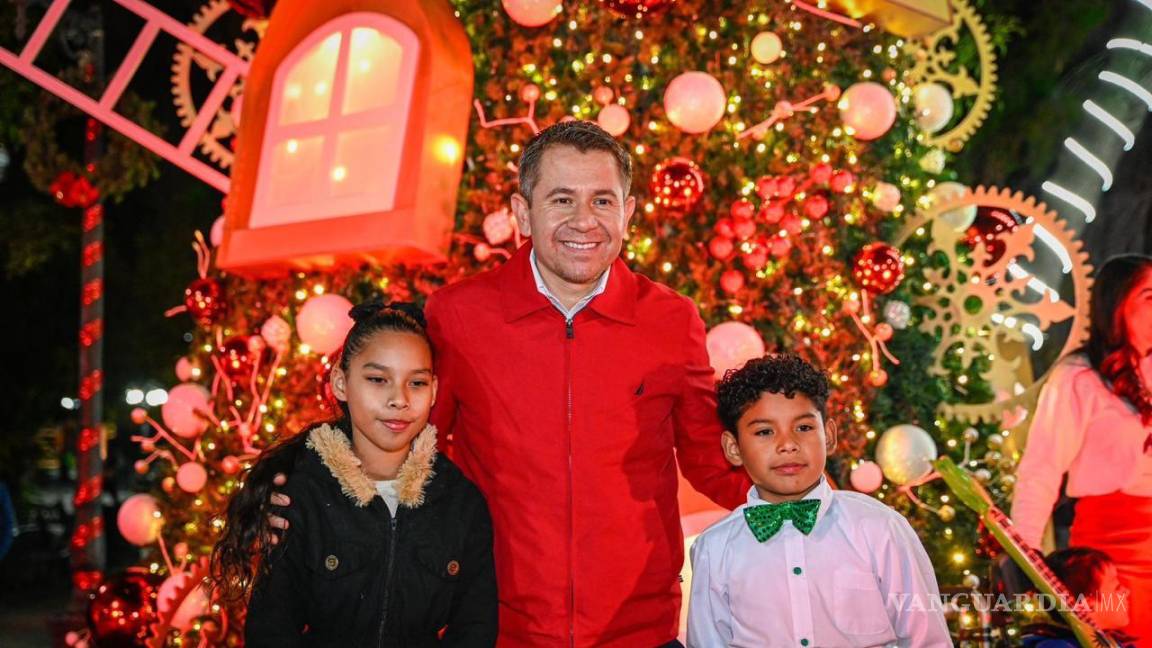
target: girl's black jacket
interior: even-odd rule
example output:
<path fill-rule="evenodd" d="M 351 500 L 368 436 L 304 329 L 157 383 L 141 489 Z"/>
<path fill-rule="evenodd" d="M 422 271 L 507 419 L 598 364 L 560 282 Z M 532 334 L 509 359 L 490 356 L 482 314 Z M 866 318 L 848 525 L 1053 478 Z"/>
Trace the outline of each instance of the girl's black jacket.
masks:
<path fill-rule="evenodd" d="M 346 433 L 326 424 L 310 431 L 284 490 L 293 503 L 280 512 L 291 524 L 268 560 L 268 571 L 257 580 L 248 608 L 244 641 L 251 647 L 329 646 L 368 647 L 494 646 L 497 638 L 497 602 L 490 515 L 483 496 L 455 465 L 435 451 L 435 427 L 429 426 L 416 439 L 396 482 L 400 503 L 394 518 L 352 452 Z"/>

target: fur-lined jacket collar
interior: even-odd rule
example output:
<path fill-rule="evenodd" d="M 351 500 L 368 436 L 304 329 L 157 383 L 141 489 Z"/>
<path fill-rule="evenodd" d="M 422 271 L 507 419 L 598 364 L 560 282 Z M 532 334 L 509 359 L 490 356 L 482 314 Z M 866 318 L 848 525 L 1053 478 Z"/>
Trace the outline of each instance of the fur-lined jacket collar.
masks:
<path fill-rule="evenodd" d="M 359 507 L 367 507 L 377 495 L 375 483 L 361 469 L 361 460 L 353 453 L 349 437 L 338 428 L 325 424 L 310 431 L 306 446 L 317 453 L 321 460 L 341 486 L 341 491 Z M 400 505 L 409 508 L 417 508 L 425 502 L 425 488 L 434 475 L 433 467 L 437 453 L 437 428 L 429 423 L 413 440 L 409 454 L 398 472 L 396 488 Z"/>

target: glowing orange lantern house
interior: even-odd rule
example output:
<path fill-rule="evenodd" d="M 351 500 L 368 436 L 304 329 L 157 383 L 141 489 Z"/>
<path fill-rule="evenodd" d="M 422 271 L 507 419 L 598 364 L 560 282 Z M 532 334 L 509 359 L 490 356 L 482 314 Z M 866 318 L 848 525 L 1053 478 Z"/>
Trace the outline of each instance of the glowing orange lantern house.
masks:
<path fill-rule="evenodd" d="M 225 269 L 259 273 L 288 268 L 311 268 L 366 261 L 435 261 L 444 258 L 450 238 L 472 94 L 473 72 L 469 40 L 447 0 L 280 0 L 276 5 L 246 81 L 232 183 L 227 202 L 225 235 L 217 264 Z"/>

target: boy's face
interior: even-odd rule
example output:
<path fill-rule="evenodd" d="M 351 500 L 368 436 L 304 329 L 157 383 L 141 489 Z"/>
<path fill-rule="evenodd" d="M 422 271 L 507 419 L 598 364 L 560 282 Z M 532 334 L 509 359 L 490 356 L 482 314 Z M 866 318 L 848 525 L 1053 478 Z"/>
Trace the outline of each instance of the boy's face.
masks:
<path fill-rule="evenodd" d="M 1117 569 L 1114 564 L 1106 564 L 1101 572 L 1099 592 L 1091 600 L 1091 614 L 1096 624 L 1103 629 L 1118 629 L 1127 626 L 1129 622 L 1129 591 L 1119 580 Z"/>
<path fill-rule="evenodd" d="M 834 421 L 825 421 L 817 408 L 807 396 L 797 393 L 792 399 L 778 393 L 765 392 L 743 414 L 737 423 L 737 435 L 724 431 L 722 444 L 726 457 L 733 465 L 744 467 L 754 483 L 761 499 L 767 502 L 776 503 L 801 499 L 817 485 L 825 469 L 827 453 L 835 447 L 837 429 Z"/>

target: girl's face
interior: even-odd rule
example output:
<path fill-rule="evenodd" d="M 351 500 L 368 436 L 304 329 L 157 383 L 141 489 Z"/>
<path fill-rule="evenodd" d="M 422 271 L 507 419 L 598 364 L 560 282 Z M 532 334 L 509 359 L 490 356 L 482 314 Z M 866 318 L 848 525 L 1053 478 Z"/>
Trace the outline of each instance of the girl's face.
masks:
<path fill-rule="evenodd" d="M 1126 327 L 1126 336 L 1129 344 L 1138 354 L 1144 354 L 1152 350 L 1152 271 L 1144 271 L 1125 298 L 1121 306 L 1123 319 Z"/>
<path fill-rule="evenodd" d="M 1102 570 L 1099 591 L 1090 598 L 1091 614 L 1093 619 L 1100 628 L 1105 630 L 1123 628 L 1129 624 L 1129 590 L 1120 582 L 1115 564 L 1106 564 Z"/>
<path fill-rule="evenodd" d="M 421 336 L 408 332 L 382 331 L 372 336 L 354 357 L 350 358 L 347 371 L 335 367 L 332 373 L 332 387 L 336 398 L 347 403 L 353 430 L 353 447 L 363 460 L 366 452 L 374 455 L 399 453 L 406 456 L 412 440 L 426 427 L 437 390 L 437 382 L 432 370 L 432 359 L 430 347 Z"/>

